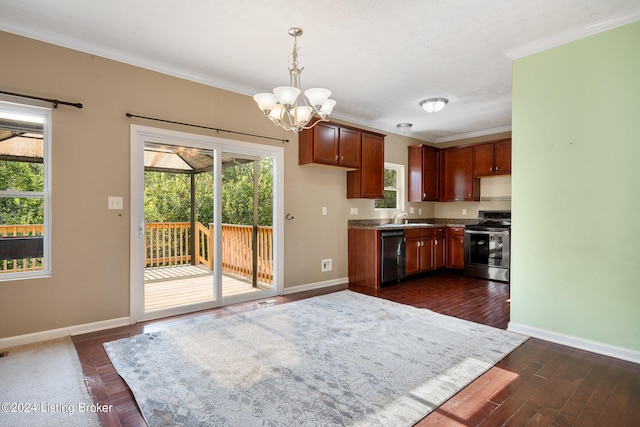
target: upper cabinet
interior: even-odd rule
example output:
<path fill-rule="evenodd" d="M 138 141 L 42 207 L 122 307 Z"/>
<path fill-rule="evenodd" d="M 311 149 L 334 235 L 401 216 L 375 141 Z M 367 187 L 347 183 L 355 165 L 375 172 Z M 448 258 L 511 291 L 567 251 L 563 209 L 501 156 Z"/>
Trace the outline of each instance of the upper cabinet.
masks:
<path fill-rule="evenodd" d="M 353 169 L 347 172 L 347 198 L 361 198 L 380 199 L 384 198 L 384 141 L 385 135 L 348 126 L 327 122 L 319 122 L 312 128 L 301 131 L 299 135 L 299 164 L 319 164 L 343 167 Z"/>
<path fill-rule="evenodd" d="M 359 168 L 361 159 L 361 132 L 353 129 L 344 127 L 328 122 L 319 122 L 312 128 L 301 131 L 299 135 L 299 165 L 313 163 L 353 168 Z"/>
<path fill-rule="evenodd" d="M 445 149 L 441 151 L 442 161 L 442 183 L 441 188 L 442 194 L 441 201 L 480 201 L 479 180 L 473 176 L 473 150 L 471 146 L 465 147 L 457 147 Z"/>
<path fill-rule="evenodd" d="M 360 168 L 356 170 L 347 172 L 347 198 L 361 198 L 380 199 L 384 198 L 384 135 L 361 132 L 361 149 Z"/>
<path fill-rule="evenodd" d="M 440 155 L 438 149 L 422 145 L 408 146 L 408 201 L 414 202 L 419 201 L 439 201 L 439 159 Z"/>
<path fill-rule="evenodd" d="M 507 175 L 511 174 L 511 139 L 506 139 L 489 143 L 485 143 L 473 146 L 474 177 L 490 176 L 497 175 Z"/>
<path fill-rule="evenodd" d="M 480 201 L 480 177 L 498 175 L 502 174 L 507 175 L 511 174 L 511 139 L 504 139 L 481 144 L 460 146 L 443 149 L 439 149 L 423 145 L 408 146 L 408 201 L 412 202 L 429 201 Z"/>

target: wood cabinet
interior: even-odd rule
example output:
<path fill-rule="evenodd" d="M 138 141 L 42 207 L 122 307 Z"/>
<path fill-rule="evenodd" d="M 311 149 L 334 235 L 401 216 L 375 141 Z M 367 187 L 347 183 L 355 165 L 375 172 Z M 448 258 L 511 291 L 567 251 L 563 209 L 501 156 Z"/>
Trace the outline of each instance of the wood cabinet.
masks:
<path fill-rule="evenodd" d="M 313 163 L 353 168 L 360 168 L 361 133 L 358 130 L 341 126 L 327 122 L 319 122 L 312 128 L 301 131 L 299 135 L 299 165 Z"/>
<path fill-rule="evenodd" d="M 432 228 L 405 229 L 406 245 L 406 267 L 405 271 L 406 277 L 435 269 L 434 258 L 434 233 Z"/>
<path fill-rule="evenodd" d="M 408 146 L 408 201 L 439 201 L 439 160 L 440 154 L 438 149 L 422 145 Z"/>
<path fill-rule="evenodd" d="M 480 201 L 480 196 L 479 187 L 480 183 L 479 179 L 474 177 L 473 172 L 473 149 L 470 145 L 465 147 L 445 149 L 441 151 L 442 161 L 442 184 L 441 188 L 442 194 L 441 201 Z"/>
<path fill-rule="evenodd" d="M 464 227 L 447 227 L 447 248 L 446 267 L 454 269 L 464 269 Z"/>
<path fill-rule="evenodd" d="M 446 265 L 446 227 L 439 227 L 434 230 L 433 258 L 434 260 L 434 268 L 437 269 L 444 268 Z"/>
<path fill-rule="evenodd" d="M 372 288 L 380 288 L 380 234 L 379 230 L 350 228 L 348 231 L 348 275 L 350 284 Z"/>
<path fill-rule="evenodd" d="M 479 144 L 473 146 L 473 163 L 474 177 L 490 176 L 497 175 L 507 175 L 511 174 L 511 139 L 496 141 L 489 143 Z"/>
<path fill-rule="evenodd" d="M 384 198 L 384 135 L 361 132 L 360 167 L 356 170 L 347 172 L 347 198 L 361 198 L 380 199 Z"/>

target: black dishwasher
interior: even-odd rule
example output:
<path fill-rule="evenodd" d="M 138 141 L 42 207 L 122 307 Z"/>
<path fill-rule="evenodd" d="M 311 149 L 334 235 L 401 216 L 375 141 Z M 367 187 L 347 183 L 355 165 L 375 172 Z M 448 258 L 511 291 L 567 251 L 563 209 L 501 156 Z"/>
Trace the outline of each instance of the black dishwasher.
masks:
<path fill-rule="evenodd" d="M 405 234 L 403 230 L 395 230 L 391 231 L 380 231 L 380 237 L 381 241 L 380 278 L 381 284 L 399 281 L 405 277 Z"/>

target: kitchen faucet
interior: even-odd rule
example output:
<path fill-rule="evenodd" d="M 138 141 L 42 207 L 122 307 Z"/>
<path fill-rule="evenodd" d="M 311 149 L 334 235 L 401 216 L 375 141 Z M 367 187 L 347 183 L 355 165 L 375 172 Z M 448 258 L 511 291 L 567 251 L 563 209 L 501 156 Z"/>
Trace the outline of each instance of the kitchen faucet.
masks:
<path fill-rule="evenodd" d="M 408 216 L 408 213 L 400 211 L 398 211 L 394 213 L 392 222 L 395 224 L 399 224 L 399 220 L 400 218 Z"/>

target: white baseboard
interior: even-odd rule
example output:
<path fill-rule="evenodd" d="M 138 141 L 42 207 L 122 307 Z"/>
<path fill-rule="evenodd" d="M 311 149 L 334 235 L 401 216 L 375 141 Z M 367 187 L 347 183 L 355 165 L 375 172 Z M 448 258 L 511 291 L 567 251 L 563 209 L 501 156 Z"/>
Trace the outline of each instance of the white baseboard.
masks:
<path fill-rule="evenodd" d="M 130 319 L 128 316 L 119 318 L 60 328 L 22 335 L 0 339 L 0 349 L 6 349 L 12 347 L 34 343 L 49 340 L 60 338 L 66 336 L 72 336 L 118 327 L 130 325 Z"/>
<path fill-rule="evenodd" d="M 283 295 L 293 294 L 294 293 L 317 289 L 333 286 L 337 285 L 348 284 L 348 279 L 346 276 L 345 278 L 341 278 L 307 284 L 294 286 L 290 287 L 285 287 L 283 290 Z"/>
<path fill-rule="evenodd" d="M 512 322 L 508 323 L 508 330 L 544 340 L 575 348 L 640 364 L 640 352 L 580 338 L 538 328 L 528 326 Z"/>

